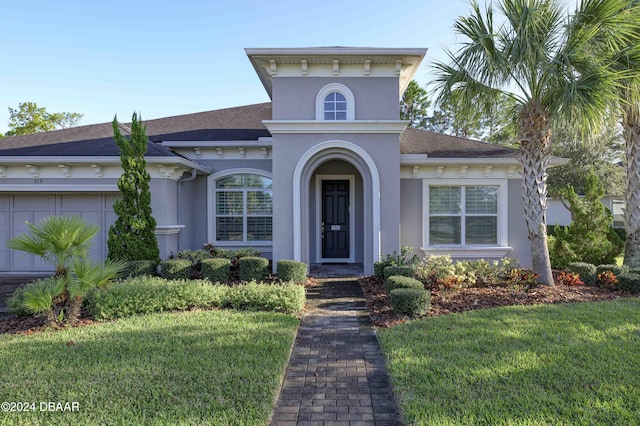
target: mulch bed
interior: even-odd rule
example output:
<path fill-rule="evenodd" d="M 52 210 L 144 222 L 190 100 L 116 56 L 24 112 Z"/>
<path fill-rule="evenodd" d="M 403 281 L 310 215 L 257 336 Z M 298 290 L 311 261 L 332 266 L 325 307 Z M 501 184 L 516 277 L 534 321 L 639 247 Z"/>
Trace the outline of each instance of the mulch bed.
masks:
<path fill-rule="evenodd" d="M 617 299 L 634 296 L 630 293 L 588 286 L 569 286 L 557 284 L 553 287 L 541 285 L 531 289 L 522 289 L 506 285 L 501 285 L 489 287 L 473 287 L 460 290 L 442 292 L 436 288 L 431 290 L 431 307 L 425 316 L 435 316 L 461 312 L 502 306 L 569 303 L 578 302 L 590 302 Z M 372 322 L 379 327 L 385 328 L 408 321 L 406 317 L 398 316 L 393 313 L 388 294 L 382 280 L 378 279 L 374 276 L 367 276 L 359 279 Z"/>

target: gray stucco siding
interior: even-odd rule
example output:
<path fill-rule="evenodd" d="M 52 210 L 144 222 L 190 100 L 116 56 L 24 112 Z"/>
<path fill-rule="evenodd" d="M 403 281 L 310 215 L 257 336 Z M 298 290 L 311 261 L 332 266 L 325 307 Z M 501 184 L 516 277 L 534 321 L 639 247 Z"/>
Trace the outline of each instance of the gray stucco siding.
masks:
<path fill-rule="evenodd" d="M 398 79 L 389 77 L 372 77 L 368 78 L 348 77 L 335 77 L 331 78 L 315 77 L 302 78 L 294 77 L 275 77 L 273 81 L 273 120 L 316 120 L 316 94 L 326 85 L 332 83 L 342 84 L 348 87 L 354 95 L 355 101 L 355 120 L 399 120 L 399 108 Z"/>
<path fill-rule="evenodd" d="M 521 266 L 526 267 L 531 267 L 532 263 L 529 238 L 524 217 L 524 208 L 521 189 L 521 179 L 509 179 L 508 186 L 508 228 L 509 246 L 514 249 L 506 256 L 518 259 Z"/>
<path fill-rule="evenodd" d="M 400 218 L 401 246 L 412 246 L 415 252 L 421 259 L 422 255 L 420 249 L 422 245 L 423 231 L 423 223 L 422 219 L 423 215 L 422 190 L 422 179 L 401 179 L 400 184 Z"/>

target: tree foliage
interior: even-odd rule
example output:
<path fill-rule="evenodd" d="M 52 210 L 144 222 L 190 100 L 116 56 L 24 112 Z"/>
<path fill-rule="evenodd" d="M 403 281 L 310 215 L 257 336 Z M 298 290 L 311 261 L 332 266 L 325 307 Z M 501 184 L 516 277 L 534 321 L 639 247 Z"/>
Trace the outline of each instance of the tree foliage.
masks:
<path fill-rule="evenodd" d="M 128 261 L 139 260 L 159 260 L 159 250 L 157 240 L 154 232 L 157 224 L 152 214 L 150 187 L 149 189 L 150 176 L 146 169 L 146 162 L 144 156 L 147 149 L 148 138 L 146 134 L 146 128 L 134 111 L 132 118 L 130 137 L 126 138 L 121 133 L 116 116 L 113 121 L 114 139 L 120 150 L 123 173 L 118 182 L 118 187 L 121 192 L 121 198 L 114 203 L 114 210 L 117 216 L 116 222 L 109 228 L 108 245 L 108 255 L 109 259 Z"/>
<path fill-rule="evenodd" d="M 572 262 L 584 262 L 596 265 L 615 263 L 615 258 L 622 252 L 623 243 L 619 236 L 612 227 L 612 213 L 602 204 L 601 200 L 605 193 L 595 173 L 592 169 L 587 174 L 583 189 L 584 197 L 579 197 L 573 187 L 568 185 L 565 192 L 572 218 L 572 222 L 566 229 L 556 226 L 553 238 L 550 242 L 550 253 L 553 265 L 557 267 L 565 267 Z"/>
<path fill-rule="evenodd" d="M 606 195 L 624 195 L 624 187 L 625 169 L 621 164 L 624 154 L 623 142 L 618 125 L 613 122 L 601 132 L 593 136 L 589 136 L 585 142 L 585 136 L 577 135 L 565 128 L 555 130 L 553 155 L 560 157 L 569 158 L 569 164 L 549 169 L 548 186 L 550 197 L 563 199 L 566 195 L 567 185 L 571 185 L 578 194 L 584 194 L 587 178 L 590 173 L 595 173 Z"/>
<path fill-rule="evenodd" d="M 411 128 L 426 129 L 428 126 L 428 109 L 431 103 L 428 97 L 427 91 L 423 88 L 414 80 L 412 80 L 405 91 L 401 100 L 400 109 L 400 116 L 402 120 L 409 120 Z"/>
<path fill-rule="evenodd" d="M 632 0 L 585 0 L 580 2 L 573 14 L 567 15 L 557 0 L 501 0 L 482 9 L 476 0 L 471 3 L 471 13 L 458 19 L 454 26 L 457 35 L 463 38 L 457 51 L 448 51 L 449 61 L 435 63 L 437 99 L 438 104 L 454 99 L 466 110 L 477 108 L 490 111 L 502 94 L 515 102 L 517 134 L 520 148 L 519 156 L 523 169 L 522 197 L 525 211 L 525 221 L 531 246 L 533 268 L 543 283 L 553 284 L 546 234 L 547 170 L 552 154 L 554 124 L 559 121 L 577 123 L 582 129 L 595 128 L 602 123 L 608 106 L 620 98 L 616 90 L 625 76 L 616 68 L 622 48 L 627 47 L 630 36 L 640 34 L 639 10 Z M 494 20 L 495 11 L 502 16 Z"/>
<path fill-rule="evenodd" d="M 18 108 L 8 108 L 10 116 L 8 126 L 10 130 L 6 132 L 6 136 L 10 136 L 23 135 L 49 131 L 76 126 L 84 114 L 64 112 L 52 113 L 47 111 L 45 107 L 39 107 L 35 102 L 24 102 L 19 104 Z"/>

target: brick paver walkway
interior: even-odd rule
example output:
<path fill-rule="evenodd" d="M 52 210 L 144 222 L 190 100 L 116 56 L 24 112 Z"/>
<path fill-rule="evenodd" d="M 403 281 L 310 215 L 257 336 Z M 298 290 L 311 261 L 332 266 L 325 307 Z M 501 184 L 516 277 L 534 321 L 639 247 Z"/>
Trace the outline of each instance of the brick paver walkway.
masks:
<path fill-rule="evenodd" d="M 288 366 L 283 385 L 272 419 L 271 426 L 316 425 L 320 426 L 339 425 L 402 425 L 383 359 L 357 280 L 334 280 L 322 281 L 318 286 L 307 291 L 310 310 L 303 318 Z"/>

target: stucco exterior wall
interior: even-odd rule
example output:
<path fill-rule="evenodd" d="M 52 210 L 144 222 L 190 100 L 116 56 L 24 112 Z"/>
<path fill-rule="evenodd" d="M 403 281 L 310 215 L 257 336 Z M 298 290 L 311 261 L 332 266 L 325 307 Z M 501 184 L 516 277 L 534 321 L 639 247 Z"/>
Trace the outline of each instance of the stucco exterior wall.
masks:
<path fill-rule="evenodd" d="M 400 192 L 401 216 L 400 218 L 401 246 L 412 246 L 415 254 L 422 258 L 423 255 L 419 248 L 422 246 L 423 225 L 422 220 L 423 213 L 422 196 L 422 179 L 401 179 L 400 184 Z"/>
<path fill-rule="evenodd" d="M 327 141 L 345 141 L 364 149 L 373 161 L 379 175 L 380 192 L 369 196 L 380 196 L 380 252 L 388 253 L 399 249 L 400 198 L 399 136 L 391 134 L 324 134 L 320 135 L 310 134 L 297 135 L 291 134 L 274 135 L 273 148 L 274 192 L 274 260 L 293 258 L 293 226 L 294 222 L 293 211 L 293 183 L 294 171 L 299 161 L 307 151 L 319 143 Z M 307 263 L 311 260 L 309 231 L 308 224 L 303 224 L 302 240 L 308 242 L 302 246 L 302 261 Z M 363 238 L 366 245 L 373 229 L 365 229 Z M 365 200 L 365 215 L 372 215 L 372 206 L 367 205 Z M 365 272 L 372 267 L 372 262 L 364 259 Z M 371 217 L 365 217 L 365 222 L 371 223 Z M 305 190 L 309 183 L 304 182 L 303 187 Z M 363 176 L 363 181 L 367 181 L 367 176 Z M 374 255 L 378 255 L 378 249 Z"/>
<path fill-rule="evenodd" d="M 509 179 L 508 188 L 508 204 L 509 208 L 508 215 L 508 226 L 509 246 L 513 248 L 511 252 L 507 254 L 508 257 L 515 258 L 519 260 L 521 266 L 526 267 L 531 267 L 532 263 L 530 248 L 530 244 L 523 214 L 524 209 L 521 192 L 521 179 Z"/>
<path fill-rule="evenodd" d="M 399 112 L 398 78 L 372 77 L 368 78 L 354 77 L 336 77 L 332 78 L 316 77 L 301 78 L 291 77 L 273 78 L 273 120 L 316 120 L 316 96 L 319 90 L 328 84 L 333 83 L 343 84 L 349 88 L 355 97 L 355 120 L 399 120 Z"/>

